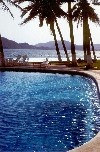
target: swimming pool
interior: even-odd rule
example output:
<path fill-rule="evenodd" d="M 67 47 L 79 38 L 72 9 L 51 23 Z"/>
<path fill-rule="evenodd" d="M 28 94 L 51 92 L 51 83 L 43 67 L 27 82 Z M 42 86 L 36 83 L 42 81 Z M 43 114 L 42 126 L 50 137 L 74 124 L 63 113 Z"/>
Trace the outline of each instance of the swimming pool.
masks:
<path fill-rule="evenodd" d="M 67 151 L 84 143 L 88 141 L 95 136 L 100 129 L 100 125 L 99 121 L 100 115 L 100 108 L 98 95 L 97 91 L 97 87 L 92 79 L 81 76 L 76 75 L 72 76 L 67 74 L 62 75 L 62 74 L 41 73 L 13 72 L 0 72 L 0 151 L 7 152 L 63 152 Z"/>

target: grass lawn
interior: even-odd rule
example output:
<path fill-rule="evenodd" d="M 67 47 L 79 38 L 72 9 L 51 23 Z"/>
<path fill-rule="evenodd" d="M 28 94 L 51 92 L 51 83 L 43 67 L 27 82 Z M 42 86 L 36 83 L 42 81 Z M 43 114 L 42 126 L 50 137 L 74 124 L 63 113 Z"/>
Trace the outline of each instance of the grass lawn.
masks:
<path fill-rule="evenodd" d="M 70 67 L 73 66 L 66 61 L 59 62 L 57 61 L 52 61 L 51 64 L 60 65 L 65 65 L 69 67 L 70 65 Z M 96 70 L 100 70 L 100 60 L 96 60 L 98 61 L 93 62 L 93 66 Z M 78 66 L 82 68 L 84 68 L 85 67 L 87 63 L 83 61 L 79 62 L 78 61 Z"/>
<path fill-rule="evenodd" d="M 96 60 L 98 61 L 93 62 L 93 66 L 96 70 L 100 70 L 100 60 Z M 79 65 L 77 66 L 81 67 L 85 67 L 86 65 L 86 63 L 84 62 L 82 62 L 77 64 Z"/>
<path fill-rule="evenodd" d="M 98 70 L 100 70 L 100 60 L 98 60 L 92 64 L 94 65 L 92 66 L 97 67 Z"/>

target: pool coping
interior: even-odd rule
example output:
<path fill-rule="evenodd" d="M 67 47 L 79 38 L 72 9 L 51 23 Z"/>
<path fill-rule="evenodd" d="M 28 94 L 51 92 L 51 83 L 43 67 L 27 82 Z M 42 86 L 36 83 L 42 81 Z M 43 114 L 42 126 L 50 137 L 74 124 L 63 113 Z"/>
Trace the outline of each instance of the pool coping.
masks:
<path fill-rule="evenodd" d="M 95 84 L 96 82 L 99 98 L 100 96 L 100 70 L 84 70 L 78 67 L 71 67 L 71 68 L 60 66 L 56 66 L 48 68 L 49 67 L 45 68 L 38 68 L 28 67 L 24 66 L 26 67 L 0 67 L 0 71 L 9 71 L 24 72 L 39 72 L 46 73 L 44 72 L 49 73 L 59 73 L 63 74 L 80 75 L 84 76 L 89 77 L 94 80 Z M 76 148 L 69 151 L 67 152 L 100 152 L 100 131 L 96 136 L 86 143 L 85 143 L 82 145 Z"/>

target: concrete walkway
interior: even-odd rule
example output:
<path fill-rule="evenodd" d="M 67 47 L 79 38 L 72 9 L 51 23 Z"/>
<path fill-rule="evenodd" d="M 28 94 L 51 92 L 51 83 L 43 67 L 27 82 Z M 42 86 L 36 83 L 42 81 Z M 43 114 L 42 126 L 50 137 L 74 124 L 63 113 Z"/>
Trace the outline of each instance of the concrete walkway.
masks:
<path fill-rule="evenodd" d="M 88 142 L 79 147 L 69 151 L 70 152 L 100 152 L 100 132 L 95 136 L 97 137 L 95 137 Z"/>
<path fill-rule="evenodd" d="M 97 81 L 99 89 L 100 91 L 100 70 L 90 70 L 86 71 L 83 71 L 83 72 L 93 76 Z"/>

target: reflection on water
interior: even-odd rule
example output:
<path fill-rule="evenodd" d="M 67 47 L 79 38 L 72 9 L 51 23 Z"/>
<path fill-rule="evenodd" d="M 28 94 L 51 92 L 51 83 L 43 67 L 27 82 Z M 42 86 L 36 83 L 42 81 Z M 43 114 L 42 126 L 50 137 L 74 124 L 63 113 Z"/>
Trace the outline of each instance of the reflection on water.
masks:
<path fill-rule="evenodd" d="M 95 136 L 100 129 L 100 113 L 99 108 L 100 108 L 98 96 L 96 86 L 92 80 L 83 77 L 77 76 L 64 75 L 56 74 L 50 74 L 32 73 L 0 72 L 0 99 L 1 103 L 0 110 L 0 151 L 7 152 L 25 152 L 64 152 L 80 145 L 88 141 Z"/>

